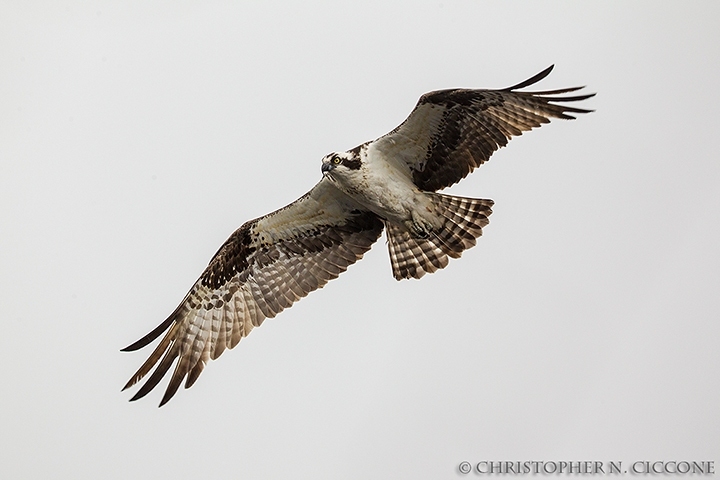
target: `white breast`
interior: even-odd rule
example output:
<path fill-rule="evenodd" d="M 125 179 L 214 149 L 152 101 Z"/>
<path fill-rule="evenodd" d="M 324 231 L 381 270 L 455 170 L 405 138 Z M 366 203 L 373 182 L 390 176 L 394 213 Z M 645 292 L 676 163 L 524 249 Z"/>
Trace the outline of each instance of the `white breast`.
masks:
<path fill-rule="evenodd" d="M 400 223 L 412 217 L 411 211 L 423 206 L 428 201 L 412 182 L 410 170 L 404 161 L 399 161 L 397 157 L 388 154 L 387 150 L 374 149 L 374 142 L 361 149 L 360 153 L 362 162 L 360 170 L 344 170 L 342 176 L 338 176 L 340 187 L 364 206 L 385 219 Z"/>

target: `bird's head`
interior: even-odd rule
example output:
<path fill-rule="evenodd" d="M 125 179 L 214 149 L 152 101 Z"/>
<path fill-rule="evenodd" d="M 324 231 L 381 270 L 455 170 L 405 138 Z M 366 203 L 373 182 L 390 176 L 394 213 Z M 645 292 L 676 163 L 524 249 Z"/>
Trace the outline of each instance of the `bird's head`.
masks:
<path fill-rule="evenodd" d="M 334 152 L 325 156 L 322 160 L 321 170 L 324 176 L 333 175 L 339 175 L 341 176 L 348 173 L 353 170 L 359 170 L 361 165 L 361 161 L 358 154 L 354 152 Z"/>

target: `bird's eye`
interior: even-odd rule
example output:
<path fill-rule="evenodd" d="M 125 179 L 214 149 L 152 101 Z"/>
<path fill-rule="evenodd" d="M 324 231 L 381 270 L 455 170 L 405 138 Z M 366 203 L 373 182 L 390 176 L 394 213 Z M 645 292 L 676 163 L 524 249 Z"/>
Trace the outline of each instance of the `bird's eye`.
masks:
<path fill-rule="evenodd" d="M 341 159 L 339 157 L 335 157 L 332 159 L 332 163 L 336 165 L 339 165 L 341 163 Z"/>

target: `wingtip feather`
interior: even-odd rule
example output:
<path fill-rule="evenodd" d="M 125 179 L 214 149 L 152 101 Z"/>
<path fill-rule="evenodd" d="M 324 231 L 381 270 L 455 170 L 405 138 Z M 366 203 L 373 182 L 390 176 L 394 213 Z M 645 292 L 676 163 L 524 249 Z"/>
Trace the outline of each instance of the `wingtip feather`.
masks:
<path fill-rule="evenodd" d="M 528 79 L 513 86 L 502 89 L 502 91 L 509 91 L 518 90 L 539 82 L 550 74 L 554 68 L 554 63 L 542 71 Z"/>
<path fill-rule="evenodd" d="M 163 333 L 164 331 L 168 329 L 175 319 L 180 308 L 179 306 L 167 319 L 150 332 L 135 342 L 120 350 L 123 352 L 130 352 L 138 350 L 148 345 Z"/>

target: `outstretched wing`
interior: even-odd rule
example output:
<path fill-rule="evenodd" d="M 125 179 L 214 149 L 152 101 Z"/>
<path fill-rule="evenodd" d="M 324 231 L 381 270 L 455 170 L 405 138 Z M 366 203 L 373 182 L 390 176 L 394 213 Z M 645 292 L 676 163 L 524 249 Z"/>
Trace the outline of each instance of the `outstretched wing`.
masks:
<path fill-rule="evenodd" d="M 551 118 L 574 119 L 571 113 L 588 113 L 590 110 L 561 105 L 555 103 L 582 101 L 595 95 L 557 96 L 561 94 L 579 90 L 584 87 L 577 87 L 538 92 L 523 92 L 517 91 L 544 79 L 553 70 L 551 66 L 531 78 L 514 86 L 499 90 L 479 90 L 455 89 L 430 92 L 423 95 L 407 119 L 393 131 L 371 143 L 368 148 L 378 148 L 386 158 L 399 158 L 407 164 L 415 184 L 421 189 L 427 191 L 436 191 L 456 183 L 489 159 L 498 148 L 505 146 L 510 138 L 549 122 Z"/>
<path fill-rule="evenodd" d="M 187 389 L 195 382 L 209 359 L 217 359 L 226 348 L 232 348 L 254 328 L 314 290 L 322 287 L 362 257 L 380 236 L 383 225 L 376 215 L 359 207 L 352 199 L 340 191 L 324 178 L 308 193 L 293 203 L 277 211 L 247 223 L 235 231 L 215 255 L 201 276 L 174 312 L 152 332 L 123 350 L 134 351 L 147 345 L 167 330 L 166 334 L 147 360 L 125 385 L 124 390 L 137 383 L 158 364 L 154 372 L 131 400 L 140 399 L 154 388 L 177 360 L 171 379 L 160 405 L 165 404 L 176 392 L 183 380 Z"/>

